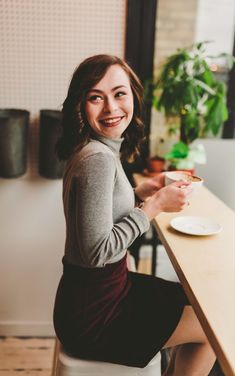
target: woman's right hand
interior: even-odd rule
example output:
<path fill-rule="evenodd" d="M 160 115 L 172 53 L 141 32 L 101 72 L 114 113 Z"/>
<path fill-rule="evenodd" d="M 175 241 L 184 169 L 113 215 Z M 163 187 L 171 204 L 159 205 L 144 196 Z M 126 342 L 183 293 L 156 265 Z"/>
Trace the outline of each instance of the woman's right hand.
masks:
<path fill-rule="evenodd" d="M 188 195 L 192 192 L 192 188 L 190 186 L 190 182 L 179 181 L 162 188 L 142 204 L 141 208 L 145 213 L 151 221 L 155 217 L 162 212 L 178 212 L 182 210 L 188 203 Z"/>

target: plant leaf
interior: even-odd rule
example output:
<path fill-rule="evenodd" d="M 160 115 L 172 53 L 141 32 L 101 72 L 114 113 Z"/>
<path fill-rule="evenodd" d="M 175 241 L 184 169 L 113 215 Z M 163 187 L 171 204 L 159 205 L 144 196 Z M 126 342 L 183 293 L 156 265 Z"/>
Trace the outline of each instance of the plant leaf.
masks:
<path fill-rule="evenodd" d="M 165 155 L 164 154 L 164 158 L 168 160 L 182 158 L 186 158 L 189 152 L 189 147 L 184 143 L 180 141 L 180 142 L 177 143 L 173 145 L 172 150 L 171 148 L 170 152 Z"/>

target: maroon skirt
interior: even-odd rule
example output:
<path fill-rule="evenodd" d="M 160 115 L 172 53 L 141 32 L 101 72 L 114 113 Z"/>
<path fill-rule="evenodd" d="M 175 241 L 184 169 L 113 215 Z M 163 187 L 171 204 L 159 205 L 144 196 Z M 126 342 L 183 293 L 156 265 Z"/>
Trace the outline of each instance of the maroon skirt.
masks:
<path fill-rule="evenodd" d="M 122 260 L 112 264 L 108 264 L 103 268 L 83 268 L 79 266 L 68 264 L 63 258 L 64 270 L 57 291 L 54 309 L 54 325 L 56 333 L 66 352 L 75 357 L 109 362 L 144 368 L 154 356 L 164 345 L 175 329 L 180 319 L 184 306 L 189 304 L 180 284 L 168 281 L 153 276 L 127 271 L 126 255 Z"/>

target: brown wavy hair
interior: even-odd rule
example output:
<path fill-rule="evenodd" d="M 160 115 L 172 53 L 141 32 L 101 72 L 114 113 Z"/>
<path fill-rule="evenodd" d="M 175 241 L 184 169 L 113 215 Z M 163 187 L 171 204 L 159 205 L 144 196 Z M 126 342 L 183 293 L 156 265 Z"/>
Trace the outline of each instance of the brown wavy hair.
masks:
<path fill-rule="evenodd" d="M 123 160 L 133 160 L 135 156 L 139 153 L 139 148 L 144 136 L 144 126 L 141 119 L 143 107 L 143 88 L 138 77 L 127 63 L 118 57 L 110 55 L 95 55 L 84 60 L 76 69 L 72 77 L 69 87 L 67 96 L 63 104 L 62 113 L 62 134 L 56 145 L 56 151 L 60 160 L 68 160 L 72 154 L 80 149 L 89 142 L 92 134 L 92 129 L 87 120 L 85 110 L 85 102 L 87 94 L 104 76 L 108 69 L 113 65 L 118 64 L 127 74 L 130 80 L 130 85 L 133 93 L 134 101 L 134 110 L 133 117 L 129 125 L 123 134 L 124 139 L 121 150 L 121 156 Z"/>

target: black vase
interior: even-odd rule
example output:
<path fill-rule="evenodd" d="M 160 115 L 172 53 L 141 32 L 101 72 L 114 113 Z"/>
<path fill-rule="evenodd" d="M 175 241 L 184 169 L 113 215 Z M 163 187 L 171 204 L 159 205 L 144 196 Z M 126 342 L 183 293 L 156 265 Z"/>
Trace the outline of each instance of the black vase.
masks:
<path fill-rule="evenodd" d="M 60 162 L 55 152 L 55 146 L 60 135 L 62 130 L 61 125 L 62 112 L 55 110 L 41 110 L 40 113 L 39 150 L 39 174 L 43 177 L 51 179 L 58 179 L 62 178 L 64 169 L 64 162 Z"/>
<path fill-rule="evenodd" d="M 29 122 L 29 112 L 25 110 L 15 109 L 0 109 L 0 176 L 4 178 L 13 178 L 18 177 L 26 173 L 27 166 L 27 145 Z"/>

